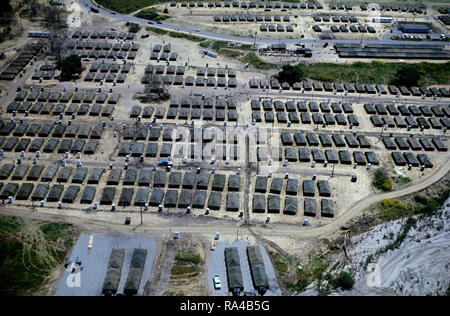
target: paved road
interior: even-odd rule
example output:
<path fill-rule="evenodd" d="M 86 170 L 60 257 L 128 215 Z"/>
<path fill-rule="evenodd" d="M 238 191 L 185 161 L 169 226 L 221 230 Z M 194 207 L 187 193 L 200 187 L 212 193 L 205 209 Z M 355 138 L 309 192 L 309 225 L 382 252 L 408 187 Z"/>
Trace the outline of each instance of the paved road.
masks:
<path fill-rule="evenodd" d="M 154 23 L 151 27 L 156 27 L 162 29 L 172 31 L 176 31 L 188 33 L 192 33 L 198 36 L 220 40 L 237 42 L 251 44 L 255 43 L 255 39 L 246 37 L 238 37 L 224 34 L 220 34 L 187 28 L 163 23 L 159 24 Z M 89 0 L 78 0 L 82 8 L 89 11 L 89 7 L 97 8 L 99 11 L 98 15 L 103 15 L 109 18 L 115 18 L 122 21 L 149 25 L 149 21 L 147 20 L 131 16 L 123 15 L 116 13 L 112 14 L 111 11 L 108 11 L 96 6 Z M 448 46 L 448 43 L 436 42 L 399 41 L 387 39 L 381 40 L 363 40 L 362 43 L 367 44 L 410 44 L 425 45 Z M 344 43 L 353 43 L 358 44 L 362 42 L 359 40 L 330 40 L 308 39 L 295 40 L 291 39 L 286 39 L 282 41 L 287 44 L 294 44 L 300 41 L 305 44 L 318 43 L 323 43 L 328 42 L 329 44 Z M 256 44 L 264 44 L 269 45 L 279 43 L 280 39 L 267 39 L 261 38 L 256 40 Z"/>

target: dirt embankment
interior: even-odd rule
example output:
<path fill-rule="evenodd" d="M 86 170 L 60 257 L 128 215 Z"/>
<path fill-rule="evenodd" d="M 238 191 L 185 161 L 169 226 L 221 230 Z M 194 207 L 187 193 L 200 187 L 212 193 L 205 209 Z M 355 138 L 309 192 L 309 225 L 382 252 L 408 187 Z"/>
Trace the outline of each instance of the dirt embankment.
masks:
<path fill-rule="evenodd" d="M 178 240 L 170 239 L 163 240 L 161 245 L 160 254 L 154 267 L 151 278 L 146 287 L 144 296 L 199 296 L 208 295 L 207 291 L 206 280 L 207 268 L 206 264 L 208 251 L 208 244 L 204 239 L 183 235 L 183 238 Z"/>

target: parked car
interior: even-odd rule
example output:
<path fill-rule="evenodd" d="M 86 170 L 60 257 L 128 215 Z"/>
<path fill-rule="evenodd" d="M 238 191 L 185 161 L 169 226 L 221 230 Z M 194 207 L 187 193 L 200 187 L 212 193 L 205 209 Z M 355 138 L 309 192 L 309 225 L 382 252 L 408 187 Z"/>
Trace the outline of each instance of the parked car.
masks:
<path fill-rule="evenodd" d="M 221 288 L 221 282 L 220 277 L 219 275 L 215 275 L 213 278 L 214 287 L 216 290 L 220 290 Z"/>
<path fill-rule="evenodd" d="M 214 242 L 211 242 L 211 245 L 210 250 L 213 251 L 214 251 L 216 246 Z"/>

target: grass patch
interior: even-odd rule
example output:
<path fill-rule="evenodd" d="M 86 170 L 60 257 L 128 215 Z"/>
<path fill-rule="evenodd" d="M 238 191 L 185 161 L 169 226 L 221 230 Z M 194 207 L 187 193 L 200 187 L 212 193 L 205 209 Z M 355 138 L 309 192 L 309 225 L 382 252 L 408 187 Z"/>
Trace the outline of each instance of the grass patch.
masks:
<path fill-rule="evenodd" d="M 239 50 L 224 48 L 220 50 L 220 55 L 221 55 L 225 57 L 234 58 L 238 58 L 242 56 L 243 54 L 243 52 Z"/>
<path fill-rule="evenodd" d="M 374 84 L 381 84 L 388 85 L 394 79 L 398 69 L 408 64 L 404 63 L 385 63 L 378 61 L 374 61 L 369 63 L 357 62 L 348 65 L 344 64 L 325 63 L 299 64 L 295 66 L 302 70 L 305 78 L 327 82 L 355 83 Z M 444 63 L 429 63 L 424 62 L 414 64 L 420 75 L 419 86 L 427 86 L 439 84 L 447 85 L 450 81 L 450 62 Z M 297 78 L 296 82 L 302 78 Z"/>
<path fill-rule="evenodd" d="M 163 35 L 167 35 L 169 32 L 165 30 L 153 27 L 146 27 L 146 31 L 148 31 L 158 34 Z"/>
<path fill-rule="evenodd" d="M 171 37 L 176 38 L 180 38 L 189 40 L 195 42 L 202 42 L 205 40 L 204 38 L 189 34 L 185 33 L 177 32 L 170 32 L 167 34 Z"/>
<path fill-rule="evenodd" d="M 196 266 L 183 266 L 177 265 L 172 267 L 171 274 L 172 276 L 176 276 L 189 274 L 191 276 L 195 276 L 199 274 L 201 269 Z"/>
<path fill-rule="evenodd" d="M 21 219 L 14 217 L 4 216 L 0 216 L 0 279 L 2 280 L 0 286 L 0 296 L 20 296 L 33 294 L 37 290 L 44 285 L 52 271 L 62 264 L 67 251 L 73 244 L 73 238 L 72 225 L 63 223 L 45 223 L 25 222 Z"/>
<path fill-rule="evenodd" d="M 275 268 L 280 274 L 284 274 L 288 272 L 289 268 L 287 261 L 278 253 L 273 251 L 269 251 L 269 253 L 271 257 Z"/>
<path fill-rule="evenodd" d="M 168 31 L 154 27 L 152 27 L 148 26 L 147 28 L 146 26 L 146 30 L 160 35 L 167 35 L 174 38 L 180 38 L 189 40 L 195 42 L 201 42 L 205 41 L 205 39 L 197 36 L 185 33 L 178 32 Z"/>
<path fill-rule="evenodd" d="M 201 256 L 199 254 L 195 254 L 182 248 L 182 249 L 179 250 L 175 258 L 177 261 L 185 263 L 191 263 L 196 265 L 202 263 L 203 263 Z"/>
<path fill-rule="evenodd" d="M 165 2 L 167 1 L 162 0 L 126 0 L 128 1 L 120 0 L 95 0 L 95 2 L 107 9 L 120 13 L 125 14 L 129 14 L 143 8 Z"/>
<path fill-rule="evenodd" d="M 242 58 L 241 59 L 242 62 L 247 63 L 251 66 L 252 66 L 258 69 L 267 70 L 275 68 L 277 68 L 277 65 L 275 64 L 268 63 L 263 60 L 259 57 L 253 52 L 249 52 Z"/>

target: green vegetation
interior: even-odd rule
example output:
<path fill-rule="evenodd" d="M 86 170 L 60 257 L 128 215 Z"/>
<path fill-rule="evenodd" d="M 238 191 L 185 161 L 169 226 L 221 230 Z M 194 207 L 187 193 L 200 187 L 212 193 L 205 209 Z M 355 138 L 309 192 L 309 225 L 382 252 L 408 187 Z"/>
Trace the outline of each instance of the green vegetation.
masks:
<path fill-rule="evenodd" d="M 139 24 L 127 22 L 126 25 L 128 27 L 128 31 L 134 33 L 136 33 L 140 31 L 141 27 Z"/>
<path fill-rule="evenodd" d="M 450 196 L 450 188 L 446 188 L 438 193 L 435 197 L 427 199 L 423 206 L 417 209 L 416 213 L 427 215 L 433 215 L 445 202 Z"/>
<path fill-rule="evenodd" d="M 62 81 L 67 81 L 73 79 L 83 71 L 80 57 L 75 55 L 72 55 L 67 57 L 57 65 L 58 69 L 62 70 L 61 71 L 61 75 L 60 76 Z"/>
<path fill-rule="evenodd" d="M 206 40 L 204 38 L 189 34 L 180 32 L 168 31 L 154 27 L 146 27 L 146 30 L 160 35 L 167 35 L 174 38 L 180 38 L 188 40 L 195 42 L 202 42 Z"/>
<path fill-rule="evenodd" d="M 148 31 L 161 35 L 167 35 L 169 32 L 165 30 L 153 27 L 146 27 L 146 31 Z"/>
<path fill-rule="evenodd" d="M 143 8 L 165 2 L 167 1 L 162 0 L 126 0 L 128 1 L 120 0 L 96 0 L 94 1 L 105 8 L 124 14 L 129 14 Z"/>
<path fill-rule="evenodd" d="M 178 261 L 186 263 L 191 263 L 196 265 L 202 263 L 202 260 L 200 255 L 199 254 L 195 254 L 189 251 L 182 248 L 182 249 L 179 250 L 175 258 Z"/>
<path fill-rule="evenodd" d="M 200 272 L 200 268 L 199 268 L 196 266 L 181 266 L 177 265 L 172 267 L 171 274 L 172 276 L 176 276 L 190 274 L 191 276 L 198 275 Z"/>
<path fill-rule="evenodd" d="M 259 57 L 253 52 L 249 52 L 242 58 L 240 60 L 245 63 L 248 63 L 249 65 L 259 69 L 268 70 L 273 68 L 277 68 L 277 65 L 275 64 L 268 63 L 263 60 Z"/>
<path fill-rule="evenodd" d="M 402 176 L 395 178 L 395 183 L 397 183 L 399 185 L 405 185 L 411 182 L 412 181 L 411 178 Z"/>
<path fill-rule="evenodd" d="M 414 196 L 414 198 L 415 202 L 416 202 L 420 204 L 424 205 L 426 204 L 428 199 L 425 197 L 421 195 L 418 194 Z"/>
<path fill-rule="evenodd" d="M 398 200 L 392 199 L 384 199 L 380 204 L 380 210 L 378 216 L 382 221 L 389 221 L 410 216 L 414 214 L 414 208 L 411 206 L 403 203 Z"/>
<path fill-rule="evenodd" d="M 385 63 L 378 61 L 374 61 L 369 63 L 357 62 L 350 64 L 319 63 L 307 64 L 298 64 L 292 67 L 298 68 L 305 78 L 326 82 L 330 82 L 376 84 L 389 84 L 395 79 L 398 74 L 398 70 L 404 66 L 410 64 L 402 63 Z M 416 63 L 412 66 L 420 74 L 416 85 L 423 86 L 428 86 L 438 84 L 448 84 L 450 81 L 450 62 L 444 63 L 424 63 Z M 297 81 L 301 79 L 296 77 L 291 79 Z"/>
<path fill-rule="evenodd" d="M 288 263 L 287 262 L 278 252 L 270 251 L 269 252 L 269 253 L 272 259 L 274 266 L 278 273 L 283 274 L 287 273 L 289 269 Z"/>
<path fill-rule="evenodd" d="M 176 38 L 180 38 L 188 40 L 195 42 L 201 42 L 205 40 L 204 38 L 200 37 L 185 33 L 177 32 L 170 32 L 167 34 L 171 37 Z"/>
<path fill-rule="evenodd" d="M 335 288 L 340 288 L 343 290 L 349 290 L 353 288 L 355 282 L 351 274 L 347 272 L 344 271 L 339 274 L 336 278 L 334 278 L 330 281 L 330 285 Z"/>
<path fill-rule="evenodd" d="M 300 269 L 296 272 L 295 280 L 290 284 L 290 288 L 294 290 L 300 291 L 306 288 L 310 284 L 315 281 L 318 281 L 319 288 L 322 282 L 324 273 L 328 266 L 328 264 L 322 259 L 315 255 L 316 254 L 311 253 L 308 258 L 307 263 Z"/>
<path fill-rule="evenodd" d="M 144 9 L 135 14 L 136 17 L 148 20 L 155 21 L 163 21 L 171 17 L 168 16 L 159 14 L 156 8 L 146 8 L 148 9 Z"/>
<path fill-rule="evenodd" d="M 419 70 L 415 65 L 409 64 L 407 65 L 402 65 L 397 71 L 394 77 L 390 82 L 390 84 L 398 86 L 405 86 L 407 87 L 418 86 L 421 75 Z"/>
<path fill-rule="evenodd" d="M 40 223 L 25 221 L 19 218 L 6 216 L 0 216 L 0 279 L 2 280 L 0 286 L 0 296 L 17 296 L 30 295 L 44 285 L 52 271 L 56 268 L 61 265 L 68 249 L 72 246 L 74 241 L 73 236 L 72 225 L 61 223 Z"/>
<path fill-rule="evenodd" d="M 279 72 L 278 76 L 278 80 L 281 82 L 287 82 L 292 85 L 294 83 L 299 81 L 299 78 L 303 78 L 304 74 L 302 69 L 303 68 L 294 66 L 288 65 L 284 65 L 281 72 Z"/>
<path fill-rule="evenodd" d="M 387 171 L 383 168 L 378 168 L 380 169 L 375 170 L 374 175 L 373 183 L 372 183 L 375 188 L 384 192 L 387 192 L 392 190 L 392 181 L 388 175 Z"/>

